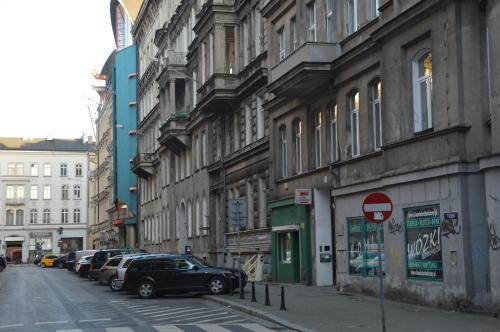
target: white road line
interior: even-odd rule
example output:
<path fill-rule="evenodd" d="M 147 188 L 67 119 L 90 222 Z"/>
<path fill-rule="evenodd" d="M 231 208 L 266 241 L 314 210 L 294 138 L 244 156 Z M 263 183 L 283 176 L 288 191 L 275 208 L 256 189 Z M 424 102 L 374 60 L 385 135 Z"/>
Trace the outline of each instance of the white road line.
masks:
<path fill-rule="evenodd" d="M 239 324 L 239 326 L 243 327 L 251 331 L 256 332 L 276 332 L 263 326 L 259 324 L 253 323 L 249 323 L 247 324 Z"/>
<path fill-rule="evenodd" d="M 109 332 L 134 332 L 134 330 L 132 328 L 128 327 L 110 327 L 105 329 Z"/>
<path fill-rule="evenodd" d="M 197 309 L 184 310 L 181 312 L 177 312 L 171 313 L 173 312 L 159 314 L 151 315 L 150 318 L 162 316 L 166 316 L 182 314 L 187 313 L 187 315 L 199 314 L 195 311 L 207 311 L 206 308 L 199 308 Z M 192 313 L 189 313 L 190 312 Z"/>
<path fill-rule="evenodd" d="M 61 324 L 68 323 L 68 321 L 49 321 L 45 322 L 35 322 L 34 325 L 42 325 L 57 324 Z"/>
<path fill-rule="evenodd" d="M 197 323 L 201 324 L 205 323 L 209 323 L 223 319 L 232 319 L 237 317 L 239 316 L 231 315 L 229 316 L 225 316 L 209 319 L 205 319 L 207 320 L 193 322 L 193 323 Z M 223 322 L 219 323 L 221 324 L 227 324 L 227 322 L 225 321 Z"/>
<path fill-rule="evenodd" d="M 163 308 L 159 308 L 147 311 L 143 311 L 141 312 L 133 311 L 139 313 L 145 316 L 146 316 L 162 312 L 170 312 L 168 311 L 172 310 L 167 307 Z"/>
<path fill-rule="evenodd" d="M 240 317 L 238 319 L 226 321 L 220 324 L 226 325 L 237 324 L 248 322 L 248 319 L 245 319 Z M 206 321 L 202 322 L 200 323 L 205 323 Z"/>
<path fill-rule="evenodd" d="M 109 321 L 113 319 L 111 318 L 99 318 L 97 319 L 83 319 L 78 321 L 81 322 L 94 322 L 105 321 Z"/>
<path fill-rule="evenodd" d="M 178 314 L 183 312 L 192 308 L 193 307 L 182 307 L 184 308 L 179 308 L 163 310 L 163 313 L 168 314 Z M 158 314 L 158 312 L 155 313 Z"/>
<path fill-rule="evenodd" d="M 10 325 L 4 325 L 0 326 L 0 328 L 8 328 L 17 327 L 21 327 L 25 325 L 23 324 L 12 324 Z"/>
<path fill-rule="evenodd" d="M 230 315 L 228 314 L 230 313 L 226 312 L 222 312 L 217 314 L 204 315 L 196 317 L 196 319 L 203 318 L 210 318 L 218 316 Z M 190 320 L 194 318 L 185 318 L 181 320 L 173 320 L 172 323 L 174 323 L 180 321 Z M 207 321 L 205 321 L 193 321 L 188 324 L 203 323 Z M 231 315 L 229 316 L 234 317 L 236 316 Z M 219 319 L 221 318 L 223 317 L 219 317 Z M 211 320 L 215 320 L 217 319 L 213 319 Z"/>
<path fill-rule="evenodd" d="M 82 332 L 85 330 L 81 329 L 65 329 L 61 330 L 56 330 L 56 332 Z"/>
<path fill-rule="evenodd" d="M 196 324 L 195 326 L 199 327 L 199 328 L 203 329 L 208 332 L 231 332 L 231 330 L 225 328 L 219 325 L 215 324 Z"/>
<path fill-rule="evenodd" d="M 173 325 L 164 325 L 162 326 L 153 326 L 153 328 L 160 332 L 183 332 L 185 331 Z"/>
<path fill-rule="evenodd" d="M 163 309 L 163 307 L 159 306 L 152 306 L 142 309 L 138 310 L 134 310 L 134 312 L 141 312 L 146 311 L 146 312 L 150 310 L 159 309 Z"/>
<path fill-rule="evenodd" d="M 126 308 L 133 308 L 142 307 L 146 307 L 143 305 L 125 305 Z"/>

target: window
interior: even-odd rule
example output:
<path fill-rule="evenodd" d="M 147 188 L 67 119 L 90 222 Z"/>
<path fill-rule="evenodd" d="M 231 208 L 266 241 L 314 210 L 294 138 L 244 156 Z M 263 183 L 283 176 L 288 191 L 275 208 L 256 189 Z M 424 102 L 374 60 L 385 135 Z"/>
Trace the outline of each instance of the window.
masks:
<path fill-rule="evenodd" d="M 254 20 L 255 36 L 254 34 L 255 49 L 256 55 L 258 55 L 263 52 L 262 51 L 262 45 L 261 20 L 261 15 L 257 8 L 254 8 Z"/>
<path fill-rule="evenodd" d="M 351 34 L 357 31 L 357 0 L 347 0 L 347 30 L 348 34 Z"/>
<path fill-rule="evenodd" d="M 406 241 L 407 278 L 434 280 L 443 280 L 443 274 L 442 252 L 441 237 L 441 227 L 440 210 L 439 205 L 416 207 L 404 209 Z"/>
<path fill-rule="evenodd" d="M 68 209 L 62 209 L 61 212 L 61 223 L 68 223 Z"/>
<path fill-rule="evenodd" d="M 199 140 L 198 136 L 195 136 L 194 141 L 194 160 L 195 168 L 197 171 L 200 167 L 199 145 Z"/>
<path fill-rule="evenodd" d="M 373 144 L 374 151 L 380 150 L 382 143 L 382 135 L 381 104 L 381 81 L 378 79 L 371 84 L 370 89 L 370 102 L 372 111 L 373 121 L 373 138 L 374 146 Z"/>
<path fill-rule="evenodd" d="M 379 12 L 378 7 L 379 9 L 379 0 L 371 0 L 371 18 L 374 19 L 379 16 Z"/>
<path fill-rule="evenodd" d="M 30 195 L 30 199 L 34 200 L 38 199 L 38 186 L 36 185 L 31 185 Z"/>
<path fill-rule="evenodd" d="M 284 28 L 280 28 L 282 29 L 278 30 L 278 35 L 279 53 L 279 61 L 281 61 L 285 58 L 286 54 L 285 45 L 285 37 Z"/>
<path fill-rule="evenodd" d="M 282 178 L 287 177 L 287 146 L 286 127 L 287 126 L 284 125 L 280 126 L 278 131 L 279 143 L 279 163 L 280 167 L 279 174 Z"/>
<path fill-rule="evenodd" d="M 73 215 L 73 222 L 76 223 L 80 223 L 81 221 L 81 216 L 80 209 L 76 208 L 75 210 L 74 208 Z"/>
<path fill-rule="evenodd" d="M 295 16 L 291 18 L 290 23 L 290 35 L 291 41 L 292 51 L 296 49 L 298 46 L 298 42 L 297 25 L 296 18 Z"/>
<path fill-rule="evenodd" d="M 50 210 L 48 209 L 44 209 L 43 212 L 43 223 L 45 224 L 49 224 L 50 222 Z"/>
<path fill-rule="evenodd" d="M 43 199 L 47 200 L 51 199 L 51 189 L 50 185 L 44 185 L 44 190 Z"/>
<path fill-rule="evenodd" d="M 35 209 L 31 209 L 30 212 L 30 224 L 34 224 L 38 223 L 38 211 Z"/>
<path fill-rule="evenodd" d="M 61 164 L 60 167 L 60 176 L 62 177 L 66 177 L 67 175 L 67 165 L 65 164 Z"/>
<path fill-rule="evenodd" d="M 209 77 L 214 73 L 214 50 L 214 34 L 212 31 L 209 35 Z"/>
<path fill-rule="evenodd" d="M 200 235 L 200 201 L 198 197 L 196 198 L 195 209 L 195 214 L 194 212 L 195 220 L 195 235 L 198 236 Z"/>
<path fill-rule="evenodd" d="M 63 185 L 61 189 L 61 199 L 64 200 L 68 200 L 69 198 L 69 186 L 67 185 Z"/>
<path fill-rule="evenodd" d="M 349 101 L 350 119 L 351 131 L 350 135 L 351 151 L 351 156 L 354 157 L 360 155 L 359 140 L 359 92 L 355 91 L 349 97 Z"/>
<path fill-rule="evenodd" d="M 51 176 L 51 164 L 44 164 L 44 176 L 49 177 L 47 176 Z"/>
<path fill-rule="evenodd" d="M 205 131 L 202 131 L 201 145 L 201 166 L 203 167 L 207 165 L 207 136 Z"/>
<path fill-rule="evenodd" d="M 264 178 L 263 177 L 259 177 L 258 181 L 259 199 L 259 227 L 261 228 L 265 228 L 267 223 L 266 213 L 266 183 Z"/>
<path fill-rule="evenodd" d="M 34 163 L 33 162 L 30 166 L 30 175 L 33 176 L 38 176 L 38 164 Z"/>
<path fill-rule="evenodd" d="M 202 219 L 202 235 L 207 235 L 208 233 L 208 219 L 207 202 L 206 197 L 204 194 L 202 197 L 202 211 L 201 215 Z"/>
<path fill-rule="evenodd" d="M 14 186 L 10 186 L 10 185 L 6 187 L 6 198 L 9 199 L 14 199 L 15 194 L 14 193 Z"/>
<path fill-rule="evenodd" d="M 263 138 L 264 134 L 264 110 L 262 105 L 263 103 L 263 97 L 261 96 L 257 96 L 256 101 L 256 107 L 257 117 L 256 121 L 257 121 L 256 127 L 257 126 L 256 130 L 257 132 L 257 139 Z"/>
<path fill-rule="evenodd" d="M 333 42 L 333 0 L 325 0 L 325 8 L 326 34 L 326 38 L 327 42 Z"/>
<path fill-rule="evenodd" d="M 235 36 L 234 27 L 230 26 L 226 26 L 225 28 L 226 46 L 226 73 L 233 74 L 235 70 Z"/>
<path fill-rule="evenodd" d="M 252 143 L 252 110 L 249 104 L 244 106 L 245 110 L 245 145 L 248 145 Z"/>
<path fill-rule="evenodd" d="M 24 174 L 24 165 L 20 163 L 19 162 L 16 166 L 16 175 L 19 176 L 23 176 Z"/>
<path fill-rule="evenodd" d="M 285 232 L 283 233 L 278 233 L 280 248 L 280 262 L 283 264 L 291 264 L 292 262 L 292 234 L 289 232 Z"/>
<path fill-rule="evenodd" d="M 242 51 L 243 55 L 243 64 L 244 66 L 248 65 L 249 61 L 249 28 L 248 19 L 244 17 L 243 22 L 243 43 L 242 47 L 243 47 Z"/>
<path fill-rule="evenodd" d="M 74 199 L 80 199 L 81 197 L 81 186 L 79 185 L 74 185 Z"/>
<path fill-rule="evenodd" d="M 17 186 L 17 198 L 20 199 L 24 199 L 24 194 L 25 190 L 24 186 Z"/>
<path fill-rule="evenodd" d="M 315 3 L 313 0 L 307 7 L 308 27 L 308 41 L 315 42 L 316 42 L 316 12 Z"/>
<path fill-rule="evenodd" d="M 82 165 L 78 163 L 77 165 L 76 163 L 75 170 L 75 176 L 77 177 L 81 177 L 82 175 Z"/>
<path fill-rule="evenodd" d="M 322 158 L 321 154 L 322 150 L 322 112 L 317 112 L 314 116 L 314 131 L 313 135 L 314 155 L 314 166 L 315 168 L 319 168 L 322 164 Z"/>
<path fill-rule="evenodd" d="M 427 129 L 432 128 L 432 54 L 428 51 L 424 51 L 418 53 L 412 64 L 413 78 L 413 94 L 414 116 L 414 131 L 419 132 Z"/>
<path fill-rule="evenodd" d="M 19 226 L 24 224 L 24 210 L 20 209 L 16 210 L 16 225 L 18 225 Z"/>
<path fill-rule="evenodd" d="M 331 149 L 330 153 L 331 161 L 334 162 L 338 160 L 339 159 L 338 150 L 338 134 L 337 115 L 338 109 L 336 104 L 330 108 L 330 149 Z"/>
<path fill-rule="evenodd" d="M 192 205 L 190 201 L 188 201 L 187 206 L 187 224 L 188 236 L 190 239 L 193 235 L 193 228 L 192 209 Z"/>
<path fill-rule="evenodd" d="M 15 176 L 16 174 L 16 165 L 13 163 L 9 163 L 8 166 L 8 175 L 11 176 Z"/>
<path fill-rule="evenodd" d="M 11 226 L 15 225 L 14 224 L 14 211 L 9 209 L 9 210 L 6 211 L 6 225 Z"/>
<path fill-rule="evenodd" d="M 302 171 L 302 142 L 301 144 L 302 138 L 302 123 L 300 119 L 296 119 L 293 124 L 293 169 L 295 174 L 300 174 Z"/>
<path fill-rule="evenodd" d="M 349 274 L 368 276 L 374 276 L 378 275 L 379 267 L 379 260 L 382 259 L 382 268 L 384 271 L 384 241 L 383 228 L 382 224 L 377 224 L 369 222 L 363 217 L 347 218 L 348 228 L 349 264 Z M 378 257 L 378 232 L 377 227 L 382 227 L 380 244 L 381 243 L 382 258 Z"/>

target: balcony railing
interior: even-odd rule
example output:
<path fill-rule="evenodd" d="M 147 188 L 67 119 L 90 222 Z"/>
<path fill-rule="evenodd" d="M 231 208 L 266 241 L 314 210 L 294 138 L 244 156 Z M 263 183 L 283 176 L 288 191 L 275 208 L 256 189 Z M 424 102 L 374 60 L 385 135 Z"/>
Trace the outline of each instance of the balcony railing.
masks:
<path fill-rule="evenodd" d="M 150 176 L 154 173 L 153 165 L 156 160 L 155 158 L 155 154 L 153 153 L 139 153 L 133 160 L 133 164 L 132 171 L 136 174 L 141 177 L 146 178 Z"/>
<path fill-rule="evenodd" d="M 6 205 L 24 205 L 25 203 L 25 198 L 7 198 L 6 201 Z"/>

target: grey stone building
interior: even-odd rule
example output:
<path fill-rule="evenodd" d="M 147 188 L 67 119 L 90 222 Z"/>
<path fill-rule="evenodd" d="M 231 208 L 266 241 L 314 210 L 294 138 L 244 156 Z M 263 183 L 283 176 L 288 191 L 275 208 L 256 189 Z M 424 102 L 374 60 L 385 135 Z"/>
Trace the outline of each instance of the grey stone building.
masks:
<path fill-rule="evenodd" d="M 500 306 L 500 249 L 498 231 L 500 227 L 500 182 L 499 77 L 500 42 L 494 37 L 500 26 L 500 1 L 375 0 L 371 1 L 285 1 L 269 0 L 260 11 L 267 20 L 268 91 L 272 97 L 263 107 L 269 114 L 271 190 L 270 204 L 273 242 L 273 278 L 277 280 L 322 285 L 336 284 L 339 289 L 371 293 L 378 292 L 378 260 L 383 259 L 387 297 L 447 307 L 475 307 L 491 308 Z M 384 192 L 392 199 L 393 215 L 383 226 L 383 256 L 377 257 L 375 227 L 363 218 L 362 201 L 371 192 Z M 311 205 L 296 205 L 294 199 L 297 188 L 304 193 L 313 192 Z"/>

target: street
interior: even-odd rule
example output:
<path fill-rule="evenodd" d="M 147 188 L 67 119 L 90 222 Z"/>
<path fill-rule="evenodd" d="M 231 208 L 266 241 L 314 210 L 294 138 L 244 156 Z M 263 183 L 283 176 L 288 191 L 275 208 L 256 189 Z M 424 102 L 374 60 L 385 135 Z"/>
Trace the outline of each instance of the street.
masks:
<path fill-rule="evenodd" d="M 124 332 L 140 331 L 149 332 L 169 332 L 192 331 L 225 332 L 232 331 L 237 332 L 256 331 L 260 332 L 285 331 L 283 328 L 222 306 L 195 296 L 167 296 L 150 300 L 143 300 L 134 295 L 121 292 L 112 292 L 108 287 L 100 286 L 94 281 L 90 281 L 64 269 L 50 268 L 43 269 L 33 265 L 9 265 L 7 269 L 0 274 L 0 332 L 5 331 L 51 331 L 68 332 L 91 331 Z"/>

